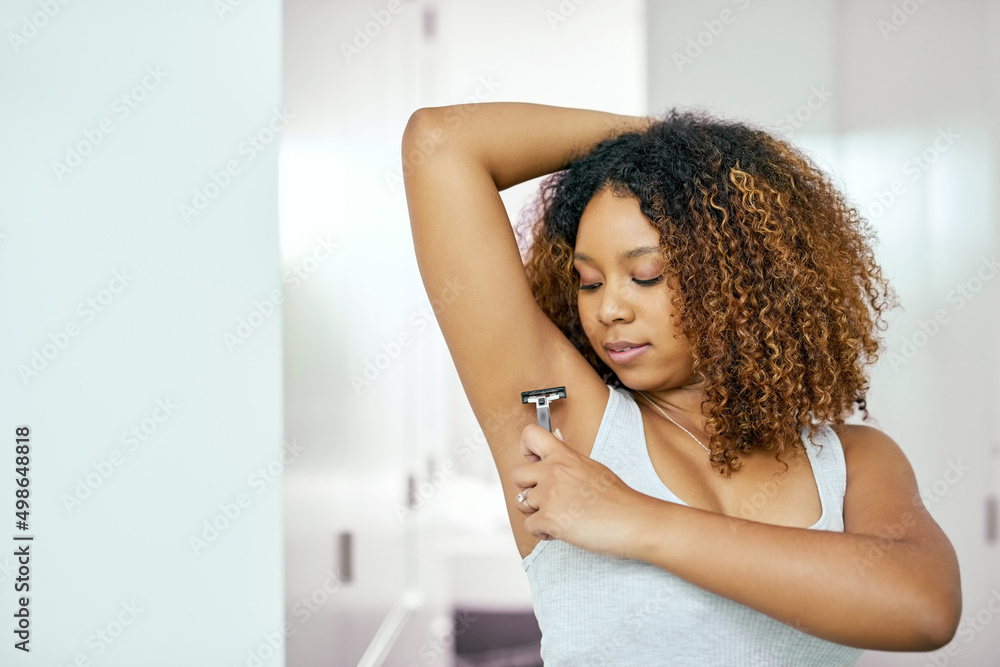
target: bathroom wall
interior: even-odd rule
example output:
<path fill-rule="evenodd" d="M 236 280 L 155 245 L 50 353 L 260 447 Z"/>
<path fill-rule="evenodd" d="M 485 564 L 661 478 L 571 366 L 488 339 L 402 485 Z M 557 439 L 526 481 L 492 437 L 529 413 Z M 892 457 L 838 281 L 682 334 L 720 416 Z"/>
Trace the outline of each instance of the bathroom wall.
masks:
<path fill-rule="evenodd" d="M 408 117 L 416 108 L 476 101 L 518 100 L 642 113 L 645 107 L 645 59 L 642 3 L 548 3 L 388 2 L 327 3 L 293 0 L 285 4 L 285 99 L 300 115 L 283 148 L 281 186 L 283 247 L 308 247 L 312 239 L 328 234 L 342 244 L 336 256 L 312 272 L 286 310 L 287 432 L 313 444 L 286 476 L 287 613 L 329 572 L 340 575 L 342 534 L 351 534 L 352 579 L 312 613 L 289 644 L 289 665 L 357 665 L 385 620 L 403 619 L 394 647 L 385 654 L 386 665 L 447 665 L 457 630 L 448 615 L 459 604 L 530 613 L 530 593 L 510 531 L 493 462 L 467 402 L 416 269 L 401 179 L 400 140 Z M 510 214 L 516 217 L 537 182 L 503 192 Z M 415 508 L 407 510 L 407 484 L 412 476 Z"/>
<path fill-rule="evenodd" d="M 992 36 L 1000 25 L 1000 6 L 988 0 L 947 2 L 828 0 L 811 3 L 714 0 L 702 3 L 649 3 L 649 97 L 652 110 L 674 105 L 702 105 L 770 127 L 806 149 L 817 162 L 831 172 L 878 233 L 877 255 L 904 308 L 891 313 L 883 357 L 873 371 L 868 406 L 878 425 L 904 448 L 916 474 L 924 503 L 949 536 L 958 552 L 962 570 L 965 620 L 953 642 L 933 655 L 867 652 L 859 664 L 867 666 L 985 665 L 1000 655 L 1000 635 L 989 628 L 1000 590 L 997 563 L 995 514 L 986 509 L 997 496 L 1000 439 L 995 422 L 998 404 L 996 336 L 1000 306 L 1000 282 L 997 278 L 998 200 L 1000 53 Z"/>
<path fill-rule="evenodd" d="M 997 242 L 996 163 L 1000 52 L 987 37 L 1000 26 L 996 5 L 985 0 L 950 2 L 708 0 L 704 2 L 565 2 L 463 3 L 454 0 L 345 3 L 291 0 L 285 3 L 284 48 L 285 102 L 298 115 L 282 146 L 280 186 L 284 267 L 302 275 L 285 307 L 286 436 L 307 444 L 285 475 L 286 613 L 297 631 L 288 644 L 288 664 L 447 664 L 456 630 L 447 613 L 458 602 L 522 611 L 531 602 L 509 533 L 495 471 L 435 323 L 413 259 L 399 164 L 399 140 L 409 114 L 416 108 L 471 101 L 521 100 L 635 113 L 660 113 L 670 106 L 695 105 L 765 125 L 799 145 L 830 172 L 879 233 L 878 256 L 904 307 L 890 314 L 883 358 L 873 371 L 869 405 L 874 422 L 900 443 L 912 463 L 926 504 L 954 542 L 962 562 L 967 617 L 975 618 L 997 589 L 995 548 L 987 522 L 987 501 L 996 494 L 998 437 L 988 417 L 997 412 L 995 337 L 998 283 L 986 277 Z M 1000 650 L 981 618 L 936 655 L 867 653 L 862 665 L 979 664 Z M 538 183 L 526 183 L 502 194 L 514 218 Z"/>
<path fill-rule="evenodd" d="M 102 0 L 84 2 L 7 0 L 0 9 L 0 130 L 3 148 L 0 162 L 0 410 L 3 438 L 0 501 L 4 519 L 0 552 L 0 610 L 6 622 L 0 664 L 135 666 L 283 664 L 281 468 L 286 457 L 282 418 L 282 316 L 277 197 L 278 142 L 292 118 L 282 118 L 280 65 L 281 5 L 275 0 L 148 3 Z M 14 622 L 26 596 L 31 637 L 25 654 L 14 647 Z M 15 452 L 16 426 L 29 429 L 27 454 Z M 25 492 L 24 524 L 15 524 L 15 491 Z M 14 549 L 29 543 L 27 564 Z"/>

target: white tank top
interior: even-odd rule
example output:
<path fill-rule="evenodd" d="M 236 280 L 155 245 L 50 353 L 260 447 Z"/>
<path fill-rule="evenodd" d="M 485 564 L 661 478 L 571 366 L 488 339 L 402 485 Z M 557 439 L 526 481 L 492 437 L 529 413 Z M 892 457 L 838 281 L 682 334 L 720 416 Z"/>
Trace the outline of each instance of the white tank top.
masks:
<path fill-rule="evenodd" d="M 855 665 L 864 650 L 833 643 L 807 634 L 748 607 L 695 586 L 658 567 L 642 561 L 600 555 L 557 540 L 540 542 L 522 562 L 529 581 L 534 609 L 542 633 L 541 656 L 546 667 L 627 667 L 668 665 L 672 667 L 781 667 L 842 667 Z M 629 390 L 608 387 L 611 391 L 591 455 L 637 491 L 666 501 L 685 504 L 662 483 L 649 458 L 639 408 Z M 820 448 L 807 441 L 808 429 L 803 428 L 802 433 L 822 504 L 822 517 L 810 529 L 842 532 L 846 467 L 839 439 L 829 426 L 821 426 L 815 436 Z"/>

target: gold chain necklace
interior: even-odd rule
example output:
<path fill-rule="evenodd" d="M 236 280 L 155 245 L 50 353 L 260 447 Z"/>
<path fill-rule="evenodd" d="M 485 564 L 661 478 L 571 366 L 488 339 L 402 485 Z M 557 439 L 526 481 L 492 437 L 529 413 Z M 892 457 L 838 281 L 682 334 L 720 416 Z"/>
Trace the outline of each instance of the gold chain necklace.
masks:
<path fill-rule="evenodd" d="M 645 394 L 641 390 L 636 392 L 642 396 L 667 419 L 690 436 L 707 452 L 711 455 L 711 450 L 704 446 L 705 445 L 689 431 L 679 424 L 667 414 Z"/>

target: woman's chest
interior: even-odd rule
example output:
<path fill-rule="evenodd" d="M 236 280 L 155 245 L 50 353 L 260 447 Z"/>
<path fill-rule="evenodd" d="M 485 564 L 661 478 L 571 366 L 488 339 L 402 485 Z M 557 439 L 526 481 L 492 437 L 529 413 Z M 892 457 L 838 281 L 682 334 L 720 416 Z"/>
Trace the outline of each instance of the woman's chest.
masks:
<path fill-rule="evenodd" d="M 658 481 L 683 502 L 689 506 L 735 517 L 772 524 L 806 528 L 816 524 L 821 518 L 823 509 L 818 486 L 807 454 L 801 447 L 781 454 L 782 461 L 776 460 L 774 452 L 760 451 L 741 456 L 743 467 L 728 478 L 722 476 L 710 466 L 706 455 L 693 458 L 681 455 L 671 446 L 659 446 L 653 439 L 648 447 L 648 455 Z"/>

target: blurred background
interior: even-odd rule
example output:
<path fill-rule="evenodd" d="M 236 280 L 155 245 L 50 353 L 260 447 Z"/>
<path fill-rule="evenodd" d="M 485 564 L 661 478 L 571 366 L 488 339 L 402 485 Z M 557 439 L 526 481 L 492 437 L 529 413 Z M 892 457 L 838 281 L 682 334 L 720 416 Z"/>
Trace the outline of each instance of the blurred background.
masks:
<path fill-rule="evenodd" d="M 923 501 L 959 551 L 964 589 L 964 621 L 951 645 L 929 654 L 865 652 L 861 666 L 1000 665 L 997 489 L 1000 482 L 997 237 L 1000 124 L 1000 3 L 990 0 L 691 0 L 511 0 L 505 3 L 399 0 L 178 0 L 171 2 L 8 0 L 0 8 L 0 302 L 0 424 L 6 435 L 0 506 L 10 522 L 0 532 L 0 612 L 10 619 L 20 606 L 14 536 L 34 536 L 30 568 L 31 652 L 0 648 L 0 664 L 120 667 L 189 664 L 241 667 L 538 665 L 538 628 L 490 454 L 461 387 L 416 270 L 402 184 L 400 139 L 409 115 L 419 107 L 512 99 L 644 115 L 692 105 L 759 124 L 803 147 L 867 216 L 880 235 L 876 252 L 904 306 L 892 315 L 868 400 L 874 421 L 904 448 L 915 470 Z M 30 426 L 30 509 L 23 529 L 15 525 L 15 428 Z M 514 221 L 539 184 L 532 181 L 502 193 Z"/>
<path fill-rule="evenodd" d="M 285 136 L 280 159 L 281 236 L 286 259 L 331 233 L 342 244 L 335 261 L 321 268 L 285 308 L 286 430 L 327 446 L 310 448 L 285 474 L 286 616 L 292 623 L 324 576 L 336 575 L 340 587 L 288 640 L 288 665 L 539 665 L 530 594 L 505 514 L 497 472 L 466 400 L 421 284 L 413 255 L 401 175 L 399 143 L 408 115 L 418 107 L 507 100 L 592 108 L 628 114 L 661 114 L 671 106 L 696 106 L 763 125 L 805 149 L 836 181 L 879 231 L 878 255 L 905 308 L 892 313 L 885 354 L 874 370 L 868 405 L 875 422 L 904 448 L 916 472 L 924 502 L 954 543 L 961 561 L 966 622 L 950 646 L 932 654 L 865 653 L 861 666 L 1000 665 L 1000 635 L 989 600 L 1000 597 L 996 500 L 1000 455 L 997 336 L 1000 280 L 996 263 L 1000 132 L 1000 4 L 989 0 L 918 1 L 854 0 L 709 0 L 696 2 L 517 0 L 501 3 L 409 0 L 340 2 L 286 0 L 284 7 L 284 101 L 300 118 Z M 539 184 L 531 182 L 502 193 L 513 221 Z"/>

